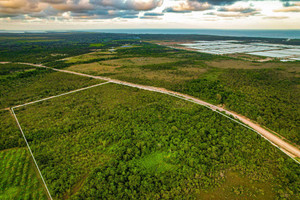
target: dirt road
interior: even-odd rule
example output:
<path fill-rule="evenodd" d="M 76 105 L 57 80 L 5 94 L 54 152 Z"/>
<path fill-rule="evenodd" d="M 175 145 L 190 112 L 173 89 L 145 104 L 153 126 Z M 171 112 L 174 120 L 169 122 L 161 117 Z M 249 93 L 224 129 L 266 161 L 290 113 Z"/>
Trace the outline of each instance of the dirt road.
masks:
<path fill-rule="evenodd" d="M 19 63 L 37 67 L 41 67 L 50 69 L 61 72 L 73 74 L 92 78 L 104 80 L 109 82 L 128 86 L 146 90 L 151 91 L 157 92 L 173 96 L 202 105 L 225 116 L 229 118 L 228 115 L 234 116 L 233 117 L 238 120 L 231 119 L 244 126 L 247 125 L 246 127 L 256 132 L 266 139 L 270 141 L 272 144 L 280 149 L 289 156 L 293 158 L 300 158 L 300 150 L 296 147 L 290 144 L 262 127 L 243 116 L 232 112 L 227 110 L 223 108 L 209 103 L 190 96 L 185 94 L 180 93 L 168 90 L 164 88 L 161 88 L 150 86 L 141 85 L 127 82 L 109 78 L 100 76 L 95 76 L 76 72 L 65 70 L 52 68 L 39 64 L 23 63 Z M 300 164 L 300 162 L 295 160 L 297 162 Z M 225 112 L 227 115 L 224 115 Z M 241 121 L 242 123 L 238 122 Z"/>

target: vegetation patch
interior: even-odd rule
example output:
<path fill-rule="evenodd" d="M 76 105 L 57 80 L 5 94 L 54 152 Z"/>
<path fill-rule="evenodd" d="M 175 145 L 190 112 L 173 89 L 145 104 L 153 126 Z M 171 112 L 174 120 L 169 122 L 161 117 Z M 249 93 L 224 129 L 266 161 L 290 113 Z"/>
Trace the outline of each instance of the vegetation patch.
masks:
<path fill-rule="evenodd" d="M 261 184 L 267 182 L 278 197 L 282 194 L 292 199 L 297 198 L 298 182 L 297 175 L 299 169 L 296 163 L 255 133 L 204 107 L 169 96 L 114 84 L 107 84 L 102 86 L 21 108 L 16 110 L 17 115 L 39 165 L 49 185 L 50 191 L 55 199 L 60 199 L 68 192 L 71 199 L 100 199 L 104 198 L 113 199 L 164 199 L 185 198 L 196 199 L 198 190 L 218 188 L 224 178 L 220 173 L 225 170 L 234 168 L 248 178 Z M 253 185 L 251 181 L 243 190 L 250 191 Z M 80 187 L 75 194 L 70 193 L 79 183 Z M 89 171 L 88 175 L 82 186 L 80 181 Z"/>
<path fill-rule="evenodd" d="M 25 142 L 20 132 L 14 119 L 11 115 L 9 110 L 0 110 L 0 151 L 6 149 L 18 147 L 23 147 L 25 146 Z"/>
<path fill-rule="evenodd" d="M 229 109 L 237 112 L 257 121 L 259 124 L 264 125 L 279 133 L 281 135 L 298 144 L 300 143 L 299 132 L 299 109 L 295 109 L 300 106 L 300 95 L 298 87 L 299 85 L 299 77 L 295 77 L 283 70 L 265 69 L 248 70 L 228 69 L 227 70 L 217 71 L 214 70 L 203 75 L 203 78 L 192 80 L 187 82 L 183 85 L 176 85 L 175 90 L 195 96 L 211 102 L 211 103 L 224 105 Z"/>
<path fill-rule="evenodd" d="M 90 44 L 90 47 L 103 47 L 105 45 L 102 43 L 93 43 L 95 44 Z"/>
<path fill-rule="evenodd" d="M 153 152 L 155 153 L 151 153 L 151 154 L 137 160 L 133 160 L 137 166 L 150 173 L 155 174 L 163 173 L 166 171 L 171 171 L 176 169 L 176 166 L 172 164 L 170 164 L 170 161 L 171 155 L 170 153 L 160 152 Z"/>
<path fill-rule="evenodd" d="M 27 149 L 22 148 L 20 149 L 11 149 L 3 151 L 0 151 L 0 199 L 5 200 L 19 199 L 30 200 L 30 199 L 34 200 L 47 199 L 42 183 L 37 177 L 37 172 L 35 172 L 33 164 L 31 160 L 32 159 Z"/>
<path fill-rule="evenodd" d="M 220 185 L 220 187 L 206 191 L 199 191 L 198 195 L 199 199 L 204 199 L 202 200 L 211 199 L 217 199 L 221 200 L 230 199 L 237 199 L 235 200 L 242 199 L 268 199 L 270 200 L 275 198 L 274 193 L 270 184 L 267 184 L 251 180 L 250 178 L 242 176 L 237 172 L 227 171 L 229 172 L 223 173 L 222 172 L 222 176 L 224 176 L 224 183 Z"/>

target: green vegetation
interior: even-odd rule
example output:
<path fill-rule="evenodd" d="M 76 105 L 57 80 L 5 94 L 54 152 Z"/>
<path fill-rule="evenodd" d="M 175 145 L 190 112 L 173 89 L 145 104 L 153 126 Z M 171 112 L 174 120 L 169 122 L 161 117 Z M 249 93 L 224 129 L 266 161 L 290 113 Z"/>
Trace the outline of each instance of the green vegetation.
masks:
<path fill-rule="evenodd" d="M 32 159 L 27 149 L 21 148 L 23 149 L 12 149 L 1 151 L 0 152 L 0 199 L 5 200 L 15 200 L 19 199 L 26 200 L 35 200 L 48 199 L 42 186 L 41 180 L 38 180 L 36 172 L 34 170 L 34 166 L 31 160 Z"/>
<path fill-rule="evenodd" d="M 31 34 L 5 34 L 1 33 L 0 36 L 0 61 L 8 61 L 38 63 L 43 63 L 52 62 L 68 57 L 70 57 L 90 52 L 92 49 L 99 48 L 109 48 L 114 46 L 117 41 L 123 45 L 130 41 L 137 39 L 137 37 L 132 35 L 124 34 L 95 33 L 53 33 Z M 105 42 L 105 46 L 94 46 L 89 44 L 97 44 Z"/>
<path fill-rule="evenodd" d="M 300 170 L 298 165 L 275 147 L 255 133 L 236 123 L 204 107 L 165 95 L 136 89 L 110 83 L 86 90 L 19 108 L 15 110 L 30 145 L 47 184 L 54 199 L 253 199 L 300 199 Z M 16 62 L 42 63 L 47 66 L 75 71 L 88 74 L 105 76 L 130 82 L 161 87 L 192 95 L 242 114 L 275 131 L 295 143 L 300 144 L 299 127 L 300 106 L 299 79 L 299 62 L 285 63 L 270 61 L 262 63 L 243 60 L 251 58 L 244 56 L 228 57 L 175 49 L 155 44 L 163 40 L 173 42 L 193 40 L 237 39 L 232 37 L 188 35 L 144 35 L 87 33 L 47 33 L 43 34 L 0 34 L 0 61 L 11 61 L 16 63 L 0 64 L 0 147 L 0 199 L 46 199 L 44 188 L 35 171 L 23 139 L 12 116 L 6 108 L 99 83 L 101 81 L 47 69 L 18 64 Z M 285 41 L 277 39 L 238 38 L 246 42 L 257 41 L 295 44 L 299 41 Z"/>
<path fill-rule="evenodd" d="M 221 104 L 227 108 L 243 115 L 277 132 L 291 141 L 300 145 L 299 122 L 300 111 L 296 108 L 300 108 L 299 77 L 300 69 L 298 63 L 288 63 L 272 62 L 262 63 L 245 61 L 222 56 L 219 56 L 181 50 L 177 50 L 153 44 L 142 43 L 142 46 L 131 48 L 118 49 L 114 56 L 108 60 L 88 63 L 84 64 L 77 63 L 67 68 L 68 70 L 95 75 L 107 76 L 118 79 L 141 84 L 163 87 L 192 95 L 200 98 L 215 104 Z"/>
<path fill-rule="evenodd" d="M 10 114 L 8 110 L 0 110 L 0 151 L 6 149 L 17 147 L 23 147 L 25 146 L 25 142 L 20 132 L 14 119 Z"/>
<path fill-rule="evenodd" d="M 90 47 L 101 47 L 105 45 L 102 43 L 96 43 L 94 44 L 90 44 Z"/>
<path fill-rule="evenodd" d="M 36 100 L 70 91 L 76 89 L 99 83 L 102 81 L 89 78 L 59 72 L 55 72 L 52 70 L 41 68 L 35 68 L 31 66 L 22 65 L 14 64 L 0 64 L 0 68 L 2 73 L 0 76 L 0 108 L 4 108 L 9 106 L 13 106 L 26 103 L 30 101 Z"/>
<path fill-rule="evenodd" d="M 18 199 L 30 200 L 47 199 L 46 193 L 45 193 L 42 182 L 38 178 L 39 175 L 35 171 L 35 167 L 33 164 L 32 159 L 26 147 L 24 148 L 26 144 L 20 132 L 14 119 L 10 114 L 8 110 L 1 110 L 0 113 L 0 200 L 20 200 Z"/>
<path fill-rule="evenodd" d="M 295 199 L 299 198 L 299 168 L 296 163 L 255 133 L 204 107 L 169 96 L 113 84 L 109 84 L 21 108 L 16 110 L 17 115 L 47 182 L 52 195 L 56 199 L 66 198 L 75 199 L 176 199 L 193 199 L 200 198 L 198 194 L 222 186 L 231 176 L 227 174 L 233 172 L 247 183 L 238 188 L 234 183 L 223 191 L 225 196 L 232 192 L 240 199 L 248 196 L 259 197 L 264 199 L 276 197 L 281 198 Z M 270 187 L 258 187 L 266 184 Z"/>
<path fill-rule="evenodd" d="M 178 85 L 175 90 L 192 95 L 211 102 L 215 104 L 223 104 L 228 108 L 257 121 L 259 124 L 264 125 L 277 132 L 281 135 L 298 144 L 300 144 L 300 128 L 300 109 L 300 96 L 299 87 L 300 79 L 283 70 L 269 69 L 246 70 L 238 69 L 229 69 L 227 70 L 222 70 L 216 78 L 209 75 L 214 73 L 209 73 L 201 78 L 189 81 L 182 85 Z"/>

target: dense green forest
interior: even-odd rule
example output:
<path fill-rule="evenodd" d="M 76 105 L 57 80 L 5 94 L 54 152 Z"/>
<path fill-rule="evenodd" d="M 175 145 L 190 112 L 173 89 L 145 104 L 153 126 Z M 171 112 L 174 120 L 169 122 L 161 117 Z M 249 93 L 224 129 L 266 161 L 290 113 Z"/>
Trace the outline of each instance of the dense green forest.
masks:
<path fill-rule="evenodd" d="M 17 200 L 21 199 L 28 200 L 34 200 L 47 199 L 47 197 L 37 173 L 31 157 L 27 148 L 24 140 L 20 132 L 14 119 L 10 114 L 8 110 L 2 110 L 0 113 L 0 200 Z"/>
<path fill-rule="evenodd" d="M 18 108 L 16 112 L 47 183 L 51 193 L 55 199 L 69 198 L 75 199 L 200 199 L 205 196 L 209 199 L 220 186 L 228 189 L 221 191 L 223 196 L 232 199 L 254 198 L 267 199 L 281 198 L 294 199 L 299 198 L 299 168 L 297 164 L 272 145 L 255 133 L 204 107 L 161 94 L 150 92 L 113 84 L 108 84 L 98 87 L 24 107 Z M 234 179 L 233 184 L 226 182 L 227 179 Z"/>
<path fill-rule="evenodd" d="M 215 104 L 222 104 L 231 110 L 235 111 L 257 121 L 259 124 L 264 125 L 289 139 L 291 141 L 300 144 L 300 99 L 300 92 L 299 87 L 300 81 L 299 77 L 293 76 L 283 70 L 269 69 L 246 70 L 244 69 L 230 69 L 220 71 L 220 74 L 216 77 L 211 77 L 209 73 L 206 74 L 201 78 L 189 81 L 182 85 L 178 85 L 174 87 L 177 91 L 189 94 L 209 101 Z"/>
<path fill-rule="evenodd" d="M 6 149 L 17 147 L 25 147 L 25 142 L 23 138 L 22 138 L 16 123 L 13 117 L 11 116 L 10 115 L 9 110 L 0 110 L 0 135 L 1 133 L 0 142 L 0 151 Z"/>

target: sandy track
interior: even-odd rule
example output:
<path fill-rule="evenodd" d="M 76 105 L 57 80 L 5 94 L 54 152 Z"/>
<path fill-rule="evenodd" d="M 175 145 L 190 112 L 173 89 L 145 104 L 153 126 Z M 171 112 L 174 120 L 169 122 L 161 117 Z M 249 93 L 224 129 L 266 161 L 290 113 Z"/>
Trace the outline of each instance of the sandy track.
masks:
<path fill-rule="evenodd" d="M 243 116 L 232 112 L 227 110 L 223 108 L 209 103 L 196 98 L 192 97 L 188 95 L 172 91 L 162 88 L 150 86 L 141 85 L 127 82 L 109 78 L 100 76 L 95 76 L 76 72 L 48 67 L 40 64 L 24 63 L 19 63 L 37 67 L 41 67 L 50 69 L 61 72 L 73 74 L 92 78 L 99 79 L 107 81 L 114 83 L 128 86 L 156 92 L 178 97 L 182 99 L 196 103 L 204 106 L 225 116 L 229 117 L 220 112 L 223 112 L 231 116 L 245 124 L 249 128 L 256 132 L 268 140 L 274 145 L 280 149 L 289 156 L 293 158 L 300 157 L 300 150 L 296 147 L 286 142 L 282 139 L 255 123 Z M 299 163 L 296 159 L 295 161 Z"/>

